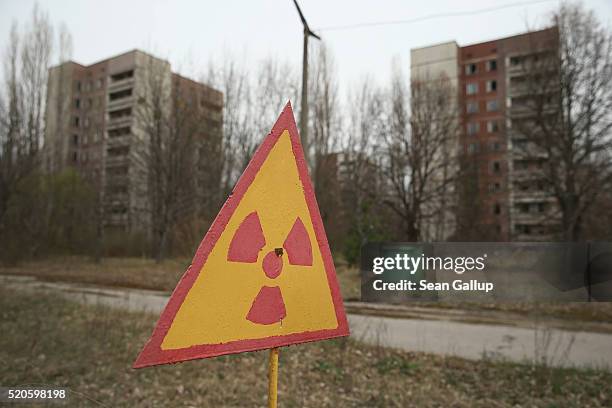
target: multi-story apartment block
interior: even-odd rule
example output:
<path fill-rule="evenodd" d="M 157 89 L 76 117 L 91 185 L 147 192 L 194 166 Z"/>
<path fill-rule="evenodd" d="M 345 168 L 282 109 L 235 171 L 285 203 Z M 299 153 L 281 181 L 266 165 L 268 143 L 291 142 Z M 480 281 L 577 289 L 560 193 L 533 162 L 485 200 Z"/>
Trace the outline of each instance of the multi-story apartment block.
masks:
<path fill-rule="evenodd" d="M 431 119 L 435 123 L 430 124 L 432 128 L 446 123 L 444 131 L 451 133 L 442 139 L 438 133 L 432 130 L 431 134 L 437 134 L 435 144 L 443 142 L 442 146 L 432 148 L 437 150 L 435 156 L 430 158 L 429 168 L 437 168 L 436 172 L 429 177 L 426 187 L 434 192 L 427 194 L 431 198 L 422 204 L 421 213 L 425 215 L 420 222 L 419 227 L 423 241 L 443 241 L 452 237 L 457 227 L 455 217 L 457 190 L 449 180 L 457 173 L 458 165 L 454 160 L 457 156 L 457 137 L 459 129 L 459 117 L 456 113 L 459 109 L 459 100 L 453 96 L 459 93 L 459 67 L 457 63 L 459 56 L 459 49 L 455 43 L 445 43 L 428 47 L 411 50 L 411 96 L 413 116 L 422 109 L 430 109 L 430 104 L 426 102 L 424 107 L 416 106 L 426 99 L 448 96 L 449 100 L 440 105 L 440 109 L 432 115 L 422 115 Z M 448 124 L 448 116 L 455 114 L 455 118 L 453 126 Z"/>
<path fill-rule="evenodd" d="M 74 167 L 89 180 L 98 193 L 104 209 L 104 224 L 106 228 L 130 232 L 147 230 L 151 222 L 150 200 L 148 194 L 148 144 L 146 110 L 153 102 L 155 95 L 151 88 L 158 87 L 166 95 L 160 107 L 166 116 L 172 115 L 172 104 L 177 102 L 175 95 L 189 95 L 189 103 L 197 103 L 198 108 L 209 125 L 199 137 L 221 141 L 223 98 L 222 93 L 203 84 L 190 80 L 172 72 L 169 62 L 156 58 L 139 50 L 135 50 L 86 66 L 70 61 L 49 69 L 45 143 L 45 166 L 48 171 L 57 171 L 67 167 Z"/>
<path fill-rule="evenodd" d="M 547 158 L 523 154 L 527 138 L 513 124 L 531 114 L 523 102 L 526 91 L 525 74 L 535 66 L 524 62 L 537 59 L 544 55 L 554 55 L 557 48 L 558 30 L 553 28 L 466 46 L 459 46 L 455 41 L 412 50 L 411 81 L 415 83 L 442 74 L 448 76 L 457 88 L 457 116 L 461 126 L 457 141 L 461 168 L 474 186 L 475 194 L 469 207 L 476 212 L 474 221 L 477 225 L 481 239 L 534 241 L 550 239 L 557 223 L 555 216 L 555 200 L 547 189 L 541 177 L 541 163 Z M 467 166 L 472 171 L 465 171 Z"/>

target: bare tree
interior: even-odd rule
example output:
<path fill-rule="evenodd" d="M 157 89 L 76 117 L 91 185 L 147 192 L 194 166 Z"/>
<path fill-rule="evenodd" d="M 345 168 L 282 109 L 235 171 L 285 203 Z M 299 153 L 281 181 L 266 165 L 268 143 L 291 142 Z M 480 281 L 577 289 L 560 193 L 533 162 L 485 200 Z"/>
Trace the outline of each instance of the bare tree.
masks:
<path fill-rule="evenodd" d="M 151 252 L 156 261 L 161 261 L 168 253 L 171 232 L 183 220 L 196 218 L 201 215 L 209 215 L 212 207 L 216 206 L 221 185 L 219 181 L 222 169 L 221 118 L 213 118 L 208 110 L 210 103 L 220 103 L 221 96 L 215 91 L 180 75 L 171 73 L 168 64 L 150 58 L 145 68 L 145 84 L 142 95 L 138 96 L 136 119 L 143 136 L 139 150 L 144 160 L 140 168 L 140 177 L 147 185 L 147 210 L 150 214 L 152 246 Z M 219 101 L 213 101 L 218 94 Z"/>
<path fill-rule="evenodd" d="M 602 26 L 592 11 L 586 11 L 581 5 L 563 4 L 553 16 L 552 21 L 558 30 L 558 37 L 545 44 L 533 44 L 530 55 L 513 62 L 521 65 L 525 74 L 523 87 L 526 95 L 513 101 L 512 127 L 517 131 L 514 146 L 514 153 L 519 159 L 537 164 L 538 172 L 545 189 L 553 195 L 558 205 L 561 228 L 561 235 L 564 240 L 578 240 L 582 235 L 582 226 L 585 215 L 602 192 L 609 188 L 612 176 L 612 34 Z"/>
<path fill-rule="evenodd" d="M 4 213 L 8 201 L 18 182 L 36 169 L 40 161 L 39 152 L 42 142 L 45 123 L 44 119 L 47 79 L 47 71 L 53 47 L 52 27 L 48 17 L 35 6 L 32 13 L 30 22 L 26 25 L 23 34 L 19 34 L 17 23 L 13 23 L 4 59 L 4 91 L 0 99 L 0 219 Z"/>
<path fill-rule="evenodd" d="M 44 121 L 48 67 L 50 63 L 53 43 L 53 30 L 47 15 L 41 12 L 36 4 L 33 11 L 31 24 L 26 32 L 21 50 L 21 82 L 23 89 L 23 100 L 24 136 L 22 150 L 34 161 L 42 144 L 44 133 Z"/>
<path fill-rule="evenodd" d="M 350 262 L 354 262 L 361 246 L 369 241 L 382 238 L 383 226 L 385 215 L 379 199 L 383 192 L 383 188 L 379 168 L 383 155 L 377 143 L 377 137 L 384 129 L 386 125 L 384 98 L 384 92 L 374 84 L 372 80 L 366 77 L 359 85 L 357 91 L 353 90 L 348 97 L 348 108 L 347 112 L 349 119 L 342 142 L 342 153 L 339 159 L 339 170 L 342 187 L 344 221 L 347 227 L 347 234 L 345 245 L 345 254 Z"/>
<path fill-rule="evenodd" d="M 0 219 L 4 213 L 10 194 L 19 178 L 20 169 L 18 167 L 22 131 L 23 100 L 19 80 L 19 37 L 17 24 L 13 23 L 11 29 L 9 43 L 6 50 L 4 62 L 5 84 L 5 95 L 0 106 L 2 110 L 1 118 L 2 126 L 0 134 L 2 147 L 0 181 Z"/>
<path fill-rule="evenodd" d="M 228 193 L 250 160 L 258 145 L 270 130 L 281 110 L 288 100 L 298 98 L 297 76 L 293 67 L 286 63 L 280 63 L 271 58 L 262 60 L 256 70 L 248 69 L 245 62 L 240 63 L 230 56 L 226 56 L 219 66 L 210 65 L 206 81 L 224 93 L 223 154 L 224 161 L 223 180 L 223 190 Z M 249 74 L 254 71 L 254 75 Z"/>
<path fill-rule="evenodd" d="M 255 135 L 254 140 L 257 147 L 271 129 L 279 114 L 282 109 L 289 100 L 297 100 L 299 87 L 298 86 L 299 81 L 295 68 L 286 62 L 280 62 L 270 57 L 260 61 L 259 67 L 256 74 L 255 81 L 252 85 L 253 93 L 252 103 L 253 113 L 253 122 Z"/>
<path fill-rule="evenodd" d="M 242 67 L 232 57 L 226 57 L 221 66 L 210 65 L 207 76 L 206 81 L 222 91 L 224 98 L 223 133 L 222 153 L 223 165 L 223 174 L 221 180 L 224 195 L 230 191 L 239 174 L 241 168 L 254 149 L 250 127 L 250 105 L 251 101 L 249 77 L 246 68 Z"/>
<path fill-rule="evenodd" d="M 309 82 L 310 86 L 310 137 L 308 150 L 305 146 L 306 155 L 311 166 L 312 177 L 321 214 L 332 248 L 341 240 L 344 234 L 341 219 L 341 203 L 339 171 L 338 154 L 340 138 L 342 131 L 341 109 L 338 92 L 338 82 L 332 55 L 324 45 L 320 45 L 313 56 L 314 66 L 310 73 L 312 77 Z"/>
<path fill-rule="evenodd" d="M 448 223 L 447 217 L 451 217 L 452 187 L 456 169 L 456 152 L 458 121 L 454 96 L 456 91 L 446 76 L 411 83 L 411 112 L 408 108 L 409 101 L 404 79 L 396 68 L 391 83 L 388 127 L 381 133 L 386 159 L 381 163 L 382 171 L 389 188 L 388 194 L 384 201 L 402 221 L 405 239 L 414 241 L 424 239 L 446 239 L 451 231 L 444 230 Z"/>

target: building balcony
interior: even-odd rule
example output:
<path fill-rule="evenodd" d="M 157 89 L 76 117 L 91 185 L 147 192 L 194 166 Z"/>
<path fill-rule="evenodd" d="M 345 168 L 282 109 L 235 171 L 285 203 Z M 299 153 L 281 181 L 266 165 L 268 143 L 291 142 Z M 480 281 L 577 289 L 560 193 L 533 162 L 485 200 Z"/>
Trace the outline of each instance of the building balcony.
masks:
<path fill-rule="evenodd" d="M 127 205 L 129 202 L 129 194 L 127 193 L 106 193 L 104 198 L 104 202 L 105 206 L 115 206 L 119 204 L 123 204 Z"/>
<path fill-rule="evenodd" d="M 114 80 L 109 81 L 108 86 L 108 93 L 128 88 L 133 87 L 135 82 L 134 77 L 129 77 L 131 78 L 125 78 L 120 80 L 112 81 Z"/>
<path fill-rule="evenodd" d="M 127 213 L 123 214 L 110 214 L 106 215 L 106 223 L 109 225 L 123 225 L 127 224 L 129 219 Z"/>
<path fill-rule="evenodd" d="M 134 104 L 134 96 L 128 96 L 130 97 L 125 97 L 114 100 L 109 100 L 107 104 L 107 112 L 112 111 L 118 109 L 132 107 Z"/>
<path fill-rule="evenodd" d="M 528 191 L 514 190 L 512 194 L 514 202 L 519 202 L 527 203 L 538 202 L 547 202 L 554 199 L 550 192 L 542 190 L 534 190 Z"/>
<path fill-rule="evenodd" d="M 548 212 L 519 212 L 518 210 L 514 210 L 512 217 L 512 221 L 517 224 L 532 225 L 544 225 L 550 223 L 552 215 Z"/>
<path fill-rule="evenodd" d="M 107 128 L 114 128 L 126 126 L 130 126 L 132 122 L 132 117 L 130 114 L 129 116 L 125 116 L 114 118 L 110 118 L 110 115 L 108 118 L 108 122 L 107 120 L 108 125 Z"/>
<path fill-rule="evenodd" d="M 130 135 L 123 135 L 125 136 L 120 136 L 108 137 L 107 140 L 107 144 L 106 142 L 107 147 L 112 147 L 129 146 L 131 142 L 131 138 Z"/>
<path fill-rule="evenodd" d="M 547 152 L 541 148 L 534 146 L 522 146 L 513 144 L 509 150 L 512 159 L 519 160 L 521 159 L 526 160 L 532 160 L 530 161 L 541 160 L 546 161 L 549 156 Z"/>
<path fill-rule="evenodd" d="M 528 169 L 520 169 L 514 168 L 511 172 L 513 181 L 528 181 L 541 179 L 545 177 L 545 172 L 541 169 L 536 169 L 532 168 Z"/>
<path fill-rule="evenodd" d="M 517 85 L 513 85 L 511 84 L 508 89 L 507 95 L 510 97 L 514 97 L 525 96 L 533 93 L 533 90 L 526 84 Z"/>
<path fill-rule="evenodd" d="M 106 165 L 109 166 L 117 166 L 127 164 L 129 160 L 129 155 L 123 155 L 113 156 L 107 155 L 105 159 Z"/>
<path fill-rule="evenodd" d="M 550 234 L 527 234 L 515 233 L 513 236 L 512 240 L 514 241 L 525 242 L 548 242 L 552 240 L 554 235 Z"/>
<path fill-rule="evenodd" d="M 129 175 L 127 174 L 114 174 L 110 172 L 109 173 L 109 169 L 107 166 L 106 185 L 110 186 L 115 185 L 124 185 L 128 184 L 129 180 Z"/>

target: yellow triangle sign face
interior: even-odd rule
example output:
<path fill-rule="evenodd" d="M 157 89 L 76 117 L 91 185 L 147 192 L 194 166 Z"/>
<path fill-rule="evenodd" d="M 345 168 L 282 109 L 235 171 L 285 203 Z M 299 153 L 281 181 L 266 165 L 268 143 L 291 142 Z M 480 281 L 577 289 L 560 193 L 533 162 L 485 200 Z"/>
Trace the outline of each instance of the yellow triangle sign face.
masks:
<path fill-rule="evenodd" d="M 263 349 L 349 335 L 349 331 L 330 251 L 311 183 L 290 104 L 287 104 L 272 130 L 257 151 L 201 243 L 191 265 L 177 286 L 159 320 L 152 336 L 134 364 L 136 368 L 233 353 Z"/>

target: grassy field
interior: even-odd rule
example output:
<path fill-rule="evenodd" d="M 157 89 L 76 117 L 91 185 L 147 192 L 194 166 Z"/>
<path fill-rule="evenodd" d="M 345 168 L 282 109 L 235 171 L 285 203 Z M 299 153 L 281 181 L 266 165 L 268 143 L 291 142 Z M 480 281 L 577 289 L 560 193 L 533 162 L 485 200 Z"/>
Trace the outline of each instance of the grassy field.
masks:
<path fill-rule="evenodd" d="M 0 289 L 0 384 L 6 386 L 35 383 L 69 387 L 72 392 L 70 406 L 115 407 L 245 407 L 266 406 L 267 352 L 256 352 L 133 371 L 130 366 L 152 330 L 156 316 L 111 310 L 98 306 L 83 306 L 54 296 L 16 294 Z M 300 345 L 282 349 L 280 363 L 279 401 L 281 407 L 415 407 L 438 406 L 469 407 L 597 407 L 612 406 L 612 374 L 608 372 L 554 369 L 488 361 L 473 362 L 460 359 L 401 352 L 363 345 L 345 339 Z"/>
<path fill-rule="evenodd" d="M 35 276 L 46 281 L 58 281 L 75 282 L 104 285 L 108 286 L 159 290 L 171 292 L 191 262 L 191 259 L 169 259 L 157 264 L 153 259 L 143 258 L 104 258 L 101 263 L 95 263 L 85 257 L 74 256 L 70 257 L 59 257 L 36 261 L 26 262 L 13 266 L 0 266 L 0 274 L 23 276 Z M 341 266 L 337 266 L 337 274 L 343 295 L 345 299 L 360 300 L 360 279 L 358 270 Z"/>

